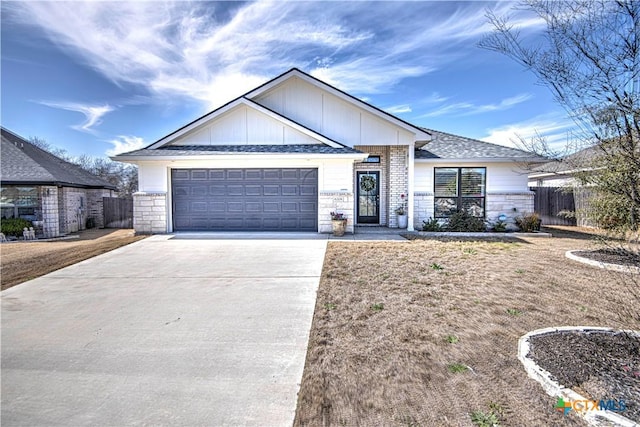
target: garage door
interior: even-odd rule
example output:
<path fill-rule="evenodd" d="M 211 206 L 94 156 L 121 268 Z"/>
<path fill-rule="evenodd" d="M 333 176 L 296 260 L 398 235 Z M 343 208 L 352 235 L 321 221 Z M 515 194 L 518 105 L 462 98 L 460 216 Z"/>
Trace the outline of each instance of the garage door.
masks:
<path fill-rule="evenodd" d="M 318 169 L 304 168 L 295 169 L 285 168 L 283 169 L 172 169 L 172 188 L 173 222 L 175 231 L 198 231 L 202 230 L 221 231 L 317 231 L 318 177 Z"/>

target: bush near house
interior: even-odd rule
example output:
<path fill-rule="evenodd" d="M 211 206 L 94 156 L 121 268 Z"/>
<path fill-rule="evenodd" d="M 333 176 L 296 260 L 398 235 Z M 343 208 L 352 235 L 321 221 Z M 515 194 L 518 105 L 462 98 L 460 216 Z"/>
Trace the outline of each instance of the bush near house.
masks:
<path fill-rule="evenodd" d="M 23 231 L 24 227 L 29 228 L 33 226 L 32 222 L 21 218 L 12 218 L 8 219 L 3 219 L 0 223 L 1 232 L 6 236 L 12 236 L 19 237 L 23 235 Z"/>
<path fill-rule="evenodd" d="M 528 214 L 521 217 L 515 218 L 515 222 L 522 232 L 529 232 L 540 231 L 541 223 L 540 217 L 537 213 Z"/>

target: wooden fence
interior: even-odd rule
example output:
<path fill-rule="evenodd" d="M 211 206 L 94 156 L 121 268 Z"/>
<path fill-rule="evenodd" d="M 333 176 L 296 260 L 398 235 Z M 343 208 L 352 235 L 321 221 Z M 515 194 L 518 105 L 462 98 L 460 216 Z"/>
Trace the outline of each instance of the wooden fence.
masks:
<path fill-rule="evenodd" d="M 594 226 L 593 222 L 589 219 L 590 200 L 593 194 L 590 189 L 582 187 L 571 188 L 565 187 L 531 187 L 530 189 L 535 192 L 534 201 L 534 209 L 540 216 L 544 225 L 565 225 Z"/>
<path fill-rule="evenodd" d="M 133 228 L 133 199 L 115 198 L 104 197 L 103 200 L 104 224 L 104 228 Z"/>
<path fill-rule="evenodd" d="M 573 189 L 562 187 L 532 187 L 531 190 L 535 192 L 534 201 L 534 210 L 539 214 L 544 225 L 576 225 L 575 210 L 576 212 Z"/>

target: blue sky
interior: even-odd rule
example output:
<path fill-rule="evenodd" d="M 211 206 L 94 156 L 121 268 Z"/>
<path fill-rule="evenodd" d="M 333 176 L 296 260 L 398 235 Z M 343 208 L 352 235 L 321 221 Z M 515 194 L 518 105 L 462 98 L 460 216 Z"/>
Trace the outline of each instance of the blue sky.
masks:
<path fill-rule="evenodd" d="M 541 22 L 514 7 L 516 2 L 450 2 L 446 1 L 382 2 L 200 2 L 25 2 L 3 1 L 1 5 L 1 125 L 25 137 L 39 137 L 73 155 L 110 155 L 143 147 L 294 66 L 414 124 L 510 146 L 518 135 L 530 139 L 536 132 L 556 144 L 564 143 L 572 125 L 563 109 L 556 104 L 546 88 L 537 84 L 532 74 L 502 55 L 476 47 L 478 42 L 490 29 L 484 16 L 487 9 L 512 16 L 525 36 L 534 42 L 544 28 Z"/>

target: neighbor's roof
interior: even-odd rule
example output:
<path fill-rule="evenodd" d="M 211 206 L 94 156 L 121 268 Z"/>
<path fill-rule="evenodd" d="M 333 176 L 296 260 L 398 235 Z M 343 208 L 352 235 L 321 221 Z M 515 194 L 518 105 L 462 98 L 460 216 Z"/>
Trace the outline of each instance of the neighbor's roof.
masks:
<path fill-rule="evenodd" d="M 494 144 L 461 136 L 430 129 L 424 129 L 433 136 L 433 140 L 415 151 L 415 155 L 416 159 L 449 159 L 453 160 L 472 159 L 500 159 L 533 162 L 543 162 L 548 160 L 532 153 L 517 149 Z"/>
<path fill-rule="evenodd" d="M 0 178 L 3 184 L 42 185 L 51 185 L 93 188 L 117 189 L 116 187 L 76 165 L 63 160 L 56 156 L 30 143 L 23 138 L 2 127 L 1 132 L 1 145 Z"/>

